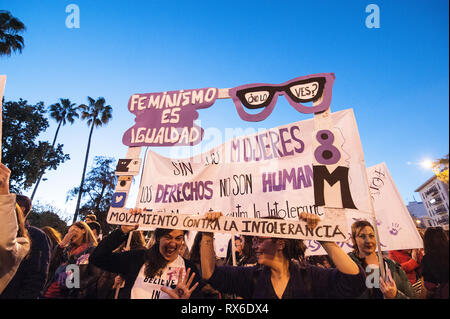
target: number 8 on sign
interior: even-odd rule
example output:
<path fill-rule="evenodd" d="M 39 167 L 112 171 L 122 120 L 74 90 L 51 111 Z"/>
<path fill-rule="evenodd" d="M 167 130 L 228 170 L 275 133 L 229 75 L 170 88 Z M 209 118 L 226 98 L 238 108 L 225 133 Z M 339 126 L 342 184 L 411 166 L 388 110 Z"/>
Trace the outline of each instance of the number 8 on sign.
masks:
<path fill-rule="evenodd" d="M 317 141 L 321 144 L 319 145 L 314 152 L 314 156 L 318 163 L 325 165 L 330 165 L 338 163 L 341 157 L 339 150 L 333 145 L 335 138 L 332 132 L 328 130 L 321 130 L 317 132 L 316 137 Z"/>

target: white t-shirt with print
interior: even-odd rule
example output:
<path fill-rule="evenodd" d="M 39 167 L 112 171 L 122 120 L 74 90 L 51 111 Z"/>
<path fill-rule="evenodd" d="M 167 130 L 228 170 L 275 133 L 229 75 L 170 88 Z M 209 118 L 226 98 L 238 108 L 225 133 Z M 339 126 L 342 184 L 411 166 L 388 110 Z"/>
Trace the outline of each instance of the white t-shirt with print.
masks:
<path fill-rule="evenodd" d="M 164 286 L 169 288 L 173 285 L 177 285 L 180 268 L 183 271 L 182 276 L 184 276 L 186 272 L 184 259 L 180 256 L 178 256 L 177 259 L 167 265 L 163 270 L 161 276 L 157 275 L 150 278 L 145 276 L 145 263 L 141 268 L 133 286 L 131 292 L 131 299 L 169 299 L 172 298 L 160 289 Z"/>

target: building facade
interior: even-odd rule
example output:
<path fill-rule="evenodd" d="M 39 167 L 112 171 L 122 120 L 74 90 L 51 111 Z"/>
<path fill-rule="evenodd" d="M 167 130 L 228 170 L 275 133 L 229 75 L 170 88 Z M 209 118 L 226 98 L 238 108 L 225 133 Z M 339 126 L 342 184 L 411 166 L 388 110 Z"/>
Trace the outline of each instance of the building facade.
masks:
<path fill-rule="evenodd" d="M 445 229 L 449 229 L 449 185 L 441 181 L 434 176 L 423 184 L 414 191 L 420 193 L 420 195 L 427 211 L 427 215 L 429 219 L 430 226 L 441 226 Z"/>
<path fill-rule="evenodd" d="M 429 220 L 427 211 L 423 202 L 411 201 L 406 206 L 414 222 L 418 228 L 424 228 L 429 227 L 434 225 L 430 224 L 430 220 Z"/>
<path fill-rule="evenodd" d="M 406 206 L 410 214 L 420 218 L 420 217 L 427 216 L 428 214 L 424 204 L 422 203 L 424 202 L 410 201 Z"/>

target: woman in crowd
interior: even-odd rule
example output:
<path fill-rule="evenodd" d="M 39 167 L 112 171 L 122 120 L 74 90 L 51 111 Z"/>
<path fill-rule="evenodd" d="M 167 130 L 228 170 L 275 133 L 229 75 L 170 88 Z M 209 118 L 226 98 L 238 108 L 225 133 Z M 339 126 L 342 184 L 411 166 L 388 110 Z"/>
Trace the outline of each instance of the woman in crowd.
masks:
<path fill-rule="evenodd" d="M 424 291 L 421 267 L 421 261 L 423 256 L 422 249 L 407 249 L 403 250 L 397 250 L 389 251 L 389 258 L 399 263 L 406 274 L 413 287 L 416 298 L 420 299 L 424 299 L 426 296 Z"/>
<path fill-rule="evenodd" d="M 236 266 L 237 265 L 239 265 L 241 259 L 244 258 L 243 252 L 243 248 L 244 244 L 242 239 L 240 236 L 234 235 L 235 255 Z M 225 265 L 233 265 L 232 244 L 232 239 L 230 238 L 227 245 L 227 250 L 225 260 Z"/>
<path fill-rule="evenodd" d="M 424 250 L 425 254 L 422 260 L 422 271 L 425 287 L 427 288 L 428 292 L 427 298 L 432 299 L 449 299 L 449 293 L 448 279 L 449 275 L 449 240 L 447 235 L 441 227 L 431 227 L 426 229 L 424 236 Z"/>
<path fill-rule="evenodd" d="M 30 239 L 25 224 L 25 220 L 22 212 L 20 208 L 16 203 L 16 199 L 15 194 L 10 194 L 9 189 L 9 180 L 11 172 L 3 163 L 0 163 L 0 262 L 0 294 L 2 293 L 14 276 L 22 261 L 27 255 L 30 249 Z"/>
<path fill-rule="evenodd" d="M 238 266 L 244 266 L 246 267 L 251 266 L 255 266 L 257 263 L 257 259 L 255 251 L 253 248 L 253 236 L 243 235 L 245 236 L 242 236 L 243 240 L 242 257 L 238 262 Z"/>
<path fill-rule="evenodd" d="M 39 299 L 47 279 L 49 266 L 51 255 L 51 243 L 49 238 L 43 231 L 38 228 L 25 223 L 27 232 L 31 242 L 30 250 L 26 257 L 22 261 L 13 278 L 1 294 L 0 299 Z M 26 219 L 31 210 L 32 204 L 30 198 L 24 195 L 16 194 L 16 202 L 20 209 L 20 215 Z"/>
<path fill-rule="evenodd" d="M 201 243 L 202 275 L 214 288 L 226 293 L 239 295 L 245 299 L 268 299 L 327 298 L 354 298 L 360 295 L 365 289 L 365 277 L 363 272 L 337 244 L 323 241 L 322 245 L 336 265 L 337 269 L 326 269 L 307 265 L 303 265 L 298 262 L 299 254 L 298 250 L 300 246 L 297 241 L 290 239 L 262 237 L 254 237 L 253 244 L 257 257 L 258 266 L 250 267 L 232 267 L 228 266 L 216 267 L 214 261 L 213 234 L 204 232 Z M 314 214 L 301 213 L 299 218 L 307 222 L 308 227 L 315 228 L 320 219 Z M 206 218 L 213 221 L 221 217 L 221 213 L 207 213 Z"/>
<path fill-rule="evenodd" d="M 43 297 L 53 299 L 87 299 L 96 298 L 96 284 L 100 274 L 100 270 L 88 262 L 89 256 L 98 244 L 89 226 L 84 222 L 76 222 L 71 226 L 61 242 L 54 248 L 49 269 L 49 274 L 47 283 L 44 289 Z M 75 283 L 77 279 L 67 278 L 68 276 L 77 275 L 78 272 L 72 272 L 71 268 L 66 267 L 74 265 L 79 267 L 79 278 L 80 286 L 76 287 L 71 284 L 67 285 L 68 282 Z"/>
<path fill-rule="evenodd" d="M 90 262 L 107 271 L 120 274 L 125 281 L 122 298 L 141 299 L 163 299 L 174 298 L 187 299 L 191 297 L 199 297 L 200 291 L 197 287 L 200 277 L 194 264 L 180 256 L 179 252 L 185 236 L 185 231 L 168 229 L 156 229 L 154 233 L 155 243 L 148 249 L 143 249 L 114 253 L 115 249 L 126 240 L 129 231 L 136 230 L 137 226 L 127 226 L 123 225 L 102 240 L 99 245 L 90 257 Z M 141 213 L 141 209 L 135 210 L 131 209 L 130 214 Z M 191 287 L 193 280 L 195 284 Z"/>
<path fill-rule="evenodd" d="M 384 267 L 386 270 L 385 280 L 383 276 L 379 276 L 379 289 L 375 284 L 374 288 L 367 288 L 360 297 L 363 299 L 404 299 L 415 298 L 413 288 L 407 276 L 401 267 L 400 264 L 388 258 L 384 257 Z M 373 271 L 380 268 L 379 261 L 376 251 L 377 245 L 373 226 L 368 221 L 363 220 L 353 223 L 351 229 L 351 237 L 354 249 L 349 255 L 354 261 L 368 272 L 368 266 Z"/>

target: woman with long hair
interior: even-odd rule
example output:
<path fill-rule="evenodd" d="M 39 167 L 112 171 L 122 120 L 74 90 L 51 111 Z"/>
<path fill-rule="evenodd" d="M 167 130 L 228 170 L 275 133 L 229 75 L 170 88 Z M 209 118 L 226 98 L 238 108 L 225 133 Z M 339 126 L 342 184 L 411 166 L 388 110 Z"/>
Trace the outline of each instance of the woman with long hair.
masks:
<path fill-rule="evenodd" d="M 322 242 L 322 245 L 336 265 L 336 269 L 326 269 L 300 263 L 299 260 L 301 247 L 297 240 L 256 236 L 253 237 L 253 247 L 256 252 L 258 266 L 249 267 L 215 266 L 214 260 L 213 233 L 204 233 L 201 241 L 202 276 L 216 289 L 224 293 L 237 295 L 245 299 L 287 299 L 310 298 L 354 298 L 360 295 L 365 288 L 365 277 L 363 272 L 352 260 L 336 243 Z M 315 228 L 319 221 L 318 216 L 301 212 L 299 219 L 306 221 L 309 228 Z M 219 219 L 222 213 L 207 213 L 206 218 L 212 221 Z"/>
<path fill-rule="evenodd" d="M 100 274 L 100 270 L 89 263 L 89 256 L 97 245 L 97 241 L 89 226 L 84 222 L 80 221 L 73 224 L 59 244 L 54 248 L 50 264 L 48 280 L 44 289 L 43 298 L 56 299 L 87 299 L 96 298 L 95 288 L 97 279 Z M 78 275 L 80 278 L 73 278 Z M 76 286 L 79 282 L 79 287 Z M 79 271 L 73 270 L 78 269 Z"/>
<path fill-rule="evenodd" d="M 448 284 L 449 272 L 449 240 L 447 235 L 444 231 L 442 227 L 430 227 L 426 229 L 424 236 L 424 250 L 425 254 L 421 264 L 425 287 L 426 287 L 428 292 L 427 297 L 429 299 L 448 299 L 449 295 L 449 288 Z"/>
<path fill-rule="evenodd" d="M 22 261 L 28 255 L 30 248 L 30 239 L 25 224 L 25 219 L 21 209 L 16 203 L 16 195 L 9 192 L 9 180 L 11 171 L 2 163 L 0 163 L 0 294 L 3 292 L 16 273 Z"/>
<path fill-rule="evenodd" d="M 90 262 L 102 269 L 111 272 L 120 274 L 125 281 L 125 285 L 121 294 L 121 298 L 132 299 L 166 299 L 173 298 L 186 299 L 199 296 L 198 282 L 200 278 L 198 271 L 194 264 L 180 256 L 180 249 L 183 243 L 186 231 L 170 229 L 155 229 L 154 234 L 155 243 L 149 248 L 133 250 L 126 252 L 112 252 L 127 240 L 129 231 L 137 230 L 137 226 L 128 226 L 122 225 L 102 240 L 90 257 Z M 131 214 L 140 213 L 141 209 L 134 210 L 130 209 Z"/>
<path fill-rule="evenodd" d="M 412 286 L 400 264 L 384 256 L 383 260 L 386 271 L 386 275 L 382 277 L 378 275 L 374 280 L 379 280 L 379 287 L 374 283 L 374 287 L 366 289 L 358 298 L 365 299 L 407 299 L 416 297 Z M 377 269 L 381 269 L 376 251 L 377 245 L 373 226 L 370 222 L 363 220 L 352 223 L 351 230 L 351 237 L 354 249 L 349 255 L 357 264 L 371 274 Z"/>

